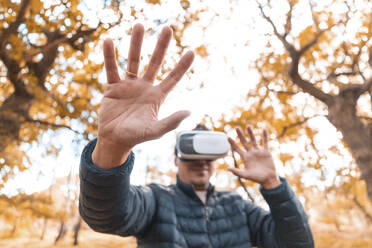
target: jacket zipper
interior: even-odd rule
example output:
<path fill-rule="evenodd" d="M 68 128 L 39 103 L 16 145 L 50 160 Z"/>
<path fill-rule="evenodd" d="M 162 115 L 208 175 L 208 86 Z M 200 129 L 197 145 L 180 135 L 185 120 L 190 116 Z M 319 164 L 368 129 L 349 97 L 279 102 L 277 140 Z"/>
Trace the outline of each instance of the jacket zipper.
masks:
<path fill-rule="evenodd" d="M 205 206 L 205 214 L 206 220 L 208 223 L 209 218 L 208 211 L 208 206 Z"/>
<path fill-rule="evenodd" d="M 208 225 L 209 218 L 208 207 L 206 203 L 205 205 L 205 211 L 206 227 L 207 235 L 208 237 L 209 247 L 212 247 L 213 248 L 210 238 L 209 234 Z"/>

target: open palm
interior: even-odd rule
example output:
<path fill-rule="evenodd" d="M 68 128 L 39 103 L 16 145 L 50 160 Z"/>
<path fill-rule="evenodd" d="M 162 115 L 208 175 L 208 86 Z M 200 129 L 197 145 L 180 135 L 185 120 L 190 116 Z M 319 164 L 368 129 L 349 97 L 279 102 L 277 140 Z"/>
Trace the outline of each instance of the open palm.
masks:
<path fill-rule="evenodd" d="M 147 70 L 143 77 L 137 77 L 141 47 L 142 43 L 144 30 L 142 25 L 138 24 L 134 26 L 129 54 L 127 73 L 125 80 L 121 80 L 119 76 L 115 60 L 115 56 L 113 44 L 111 40 L 105 40 L 104 45 L 104 49 L 105 65 L 107 74 L 108 86 L 104 95 L 99 113 L 99 138 L 109 139 L 113 142 L 127 145 L 131 147 L 142 142 L 159 137 L 165 133 L 177 127 L 180 122 L 189 115 L 187 111 L 180 111 L 163 120 L 158 120 L 157 116 L 161 104 L 168 93 L 182 77 L 191 64 L 194 56 L 192 52 L 186 53 L 171 73 L 157 86 L 153 85 L 154 79 L 160 67 L 172 35 L 172 31 L 169 27 L 165 27 L 161 33 L 156 47 Z"/>
<path fill-rule="evenodd" d="M 236 129 L 239 139 L 243 145 L 244 149 L 240 148 L 233 139 L 229 138 L 229 141 L 232 147 L 233 151 L 238 152 L 244 164 L 244 168 L 240 169 L 236 168 L 228 168 L 231 172 L 240 177 L 254 181 L 263 185 L 274 182 L 276 184 L 280 183 L 277 175 L 275 166 L 270 152 L 268 146 L 268 136 L 266 130 L 263 131 L 263 146 L 262 148 L 258 146 L 254 135 L 251 128 L 247 127 L 248 134 L 251 142 L 249 144 L 243 133 L 241 129 Z"/>
<path fill-rule="evenodd" d="M 98 140 L 97 144 L 110 144 L 111 147 L 119 147 L 124 151 L 128 151 L 137 144 L 149 140 L 157 138 L 174 129 L 189 115 L 189 111 L 179 111 L 162 120 L 158 120 L 158 112 L 161 105 L 167 95 L 181 78 L 191 65 L 194 57 L 193 52 L 189 51 L 183 56 L 175 67 L 163 81 L 157 85 L 153 85 L 156 75 L 160 68 L 170 41 L 172 36 L 172 30 L 168 27 L 163 28 L 147 69 L 142 77 L 137 76 L 138 72 L 142 42 L 143 41 L 144 29 L 141 24 L 136 24 L 133 29 L 130 48 L 128 58 L 128 64 L 125 78 L 123 80 L 119 77 L 114 48 L 112 40 L 108 39 L 104 41 L 104 58 L 108 85 L 101 103 L 98 116 Z"/>

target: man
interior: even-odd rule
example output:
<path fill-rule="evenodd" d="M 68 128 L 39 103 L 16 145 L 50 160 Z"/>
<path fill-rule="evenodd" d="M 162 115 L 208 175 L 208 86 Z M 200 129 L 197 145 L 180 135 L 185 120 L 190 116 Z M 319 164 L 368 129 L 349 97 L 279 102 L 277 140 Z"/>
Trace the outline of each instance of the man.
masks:
<path fill-rule="evenodd" d="M 130 175 L 134 162 L 134 155 L 131 151 L 135 145 L 149 140 L 158 138 L 177 127 L 181 121 L 190 114 L 186 111 L 179 111 L 162 120 L 157 119 L 159 107 L 168 93 L 173 88 L 190 66 L 194 57 L 193 52 L 187 52 L 166 78 L 159 85 L 153 86 L 155 76 L 160 67 L 172 35 L 171 28 L 165 27 L 161 33 L 147 70 L 142 77 L 138 77 L 139 58 L 144 32 L 143 25 L 137 24 L 133 28 L 126 75 L 124 81 L 119 77 L 115 59 L 114 47 L 111 40 L 104 40 L 104 55 L 108 84 L 100 108 L 98 122 L 98 138 L 87 145 L 82 154 L 80 171 L 81 189 L 79 208 L 81 216 L 95 231 L 126 236 L 136 236 L 139 247 L 267 247 L 314 247 L 312 236 L 303 208 L 284 178 L 278 178 L 268 147 L 268 137 L 266 131 L 263 132 L 263 148 L 258 146 L 252 131 L 248 126 L 249 144 L 240 128 L 236 131 L 244 148 L 240 148 L 231 138 L 229 141 L 233 149 L 238 152 L 246 168 L 241 169 L 231 168 L 230 171 L 243 178 L 253 180 L 261 185 L 261 192 L 268 203 L 271 211 L 267 212 L 249 202 L 245 201 L 236 193 L 215 191 L 209 180 L 213 172 L 213 162 L 208 160 L 184 161 L 177 158 L 178 173 L 176 185 L 166 186 L 154 184 L 146 186 L 130 186 Z"/>

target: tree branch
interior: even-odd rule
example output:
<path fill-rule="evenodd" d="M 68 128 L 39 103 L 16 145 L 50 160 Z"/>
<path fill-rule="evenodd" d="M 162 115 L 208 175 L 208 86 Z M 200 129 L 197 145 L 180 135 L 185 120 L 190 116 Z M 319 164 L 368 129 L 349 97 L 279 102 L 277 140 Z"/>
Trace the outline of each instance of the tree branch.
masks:
<path fill-rule="evenodd" d="M 360 47 L 358 47 L 358 53 L 353 56 L 353 60 L 351 65 L 350 66 L 350 71 L 345 71 L 338 73 L 335 72 L 335 70 L 343 65 L 345 65 L 345 58 L 349 56 L 350 57 L 351 57 L 345 44 L 345 42 L 342 43 L 342 45 L 345 55 L 343 58 L 342 62 L 338 64 L 332 72 L 327 76 L 327 80 L 331 80 L 335 79 L 340 76 L 349 76 L 360 75 L 364 81 L 366 80 L 364 76 L 361 72 L 359 66 L 359 58 L 361 54 L 363 48 L 369 40 L 368 41 L 364 41 Z"/>
<path fill-rule="evenodd" d="M 293 5 L 291 1 L 288 2 L 290 8 L 287 14 L 287 16 L 285 26 L 285 32 L 283 36 L 284 40 L 286 37 L 290 32 L 292 28 L 292 17 Z"/>
<path fill-rule="evenodd" d="M 21 69 L 18 64 L 14 59 L 12 59 L 0 50 L 0 58 L 7 69 L 7 74 L 6 72 L 7 77 L 14 87 L 15 91 L 15 94 L 25 96 L 31 96 L 24 82 L 20 77 L 19 79 L 19 73 Z"/>
<path fill-rule="evenodd" d="M 238 180 L 240 185 L 246 193 L 248 197 L 253 203 L 255 202 L 253 197 L 246 188 L 246 187 L 240 177 L 238 177 Z M 234 167 L 237 168 L 238 168 L 238 163 L 237 165 L 236 159 L 234 153 L 234 151 L 232 151 L 232 155 L 234 162 Z"/>
<path fill-rule="evenodd" d="M 345 55 L 348 55 L 348 52 L 345 45 L 345 42 L 343 42 L 342 41 L 341 46 L 343 49 L 345 56 L 342 57 L 342 61 L 333 66 L 335 68 L 331 71 L 332 72 L 328 74 L 327 79 L 328 80 L 333 80 L 337 78 L 338 76 L 335 71 L 336 71 L 336 69 L 342 66 L 343 65 L 344 65 L 345 60 L 347 56 Z"/>
<path fill-rule="evenodd" d="M 51 49 L 57 46 L 61 43 L 63 43 L 67 41 L 67 39 L 68 38 L 64 37 L 62 38 L 61 38 L 54 40 L 50 42 L 49 41 L 43 46 L 37 46 L 33 45 L 34 48 L 36 48 L 36 51 L 33 52 L 28 54 L 25 54 L 25 60 L 28 61 L 32 61 L 32 59 L 35 55 L 40 54 L 40 53 L 45 54 Z"/>
<path fill-rule="evenodd" d="M 26 95 L 30 95 L 26 88 L 25 84 L 22 80 L 17 77 L 21 69 L 16 61 L 9 56 L 5 48 L 6 42 L 9 35 L 16 32 L 19 26 L 24 19 L 25 13 L 29 4 L 30 4 L 30 0 L 23 0 L 21 3 L 20 9 L 16 18 L 15 21 L 10 24 L 8 28 L 4 29 L 0 37 L 0 58 L 7 69 L 7 76 L 9 80 L 13 85 L 17 94 Z"/>
<path fill-rule="evenodd" d="M 316 44 L 320 37 L 324 32 L 326 30 L 320 30 L 311 41 L 310 41 L 303 47 L 299 50 L 298 55 L 299 56 L 301 56 L 303 54 L 310 48 L 314 45 Z"/>
<path fill-rule="evenodd" d="M 273 92 L 277 94 L 280 94 L 293 95 L 297 94 L 299 92 L 288 91 L 274 90 L 267 87 L 268 91 Z"/>
<path fill-rule="evenodd" d="M 33 118 L 28 117 L 24 120 L 27 122 L 36 123 L 42 125 L 49 126 L 47 127 L 62 128 L 66 128 L 72 131 L 77 134 L 81 134 L 84 135 L 87 133 L 85 132 L 82 133 L 78 131 L 71 128 L 70 126 L 61 124 L 52 123 L 41 120 L 31 119 Z"/>
<path fill-rule="evenodd" d="M 321 31 L 308 43 L 299 51 L 296 50 L 294 46 L 287 41 L 283 35 L 279 34 L 275 25 L 271 19 L 264 13 L 262 5 L 256 1 L 258 5 L 262 15 L 266 21 L 270 23 L 274 31 L 275 36 L 280 40 L 285 48 L 289 53 L 292 60 L 291 66 L 288 74 L 291 79 L 293 83 L 300 87 L 303 91 L 310 94 L 319 100 L 323 102 L 328 105 L 333 104 L 333 97 L 325 93 L 316 87 L 311 83 L 301 78 L 298 71 L 299 60 L 302 54 L 317 42 L 319 38 L 323 31 Z"/>
<path fill-rule="evenodd" d="M 346 95 L 347 92 L 353 92 L 353 97 L 355 100 L 359 98 L 360 96 L 366 92 L 369 92 L 372 88 L 372 76 L 370 79 L 366 81 L 362 84 L 348 84 L 340 88 L 339 95 Z"/>
<path fill-rule="evenodd" d="M 314 7 L 311 0 L 307 1 L 309 2 L 310 10 L 311 10 L 312 18 L 316 28 L 317 28 L 318 32 L 319 30 L 320 32 L 319 23 L 314 13 Z"/>
<path fill-rule="evenodd" d="M 82 39 L 84 40 L 80 43 L 82 44 L 75 44 L 76 41 L 80 38 L 85 37 L 83 38 L 87 37 L 98 29 L 102 23 L 100 22 L 97 26 L 96 28 L 92 28 L 87 30 L 82 30 L 82 27 L 80 26 L 76 34 L 71 37 L 71 38 L 67 40 L 67 43 L 76 50 L 78 50 L 83 51 L 84 49 L 85 43 L 88 42 L 88 39 Z"/>
<path fill-rule="evenodd" d="M 351 65 L 351 70 L 354 72 L 356 72 L 357 66 L 359 62 L 359 58 L 361 54 L 362 50 L 366 43 L 366 42 L 361 43 L 364 44 L 360 47 L 359 48 L 358 53 L 354 56 L 353 61 Z"/>
<path fill-rule="evenodd" d="M 323 116 L 324 118 L 324 115 L 322 115 L 316 114 L 316 115 L 309 117 L 306 118 L 300 121 L 293 123 L 290 124 L 284 127 L 281 132 L 277 137 L 278 140 L 284 137 L 285 134 L 289 129 L 294 127 L 297 126 L 301 125 L 305 123 L 309 120 L 316 117 Z"/>
<path fill-rule="evenodd" d="M 263 6 L 259 3 L 256 1 L 257 5 L 258 4 L 261 14 L 266 21 L 272 26 L 275 36 L 280 40 L 286 49 L 286 50 L 290 52 L 290 54 L 294 54 L 297 52 L 293 45 L 288 42 L 285 38 L 285 36 L 280 34 L 277 29 L 270 17 L 269 17 L 265 14 L 263 10 Z"/>
<path fill-rule="evenodd" d="M 19 26 L 23 20 L 25 15 L 25 13 L 30 2 L 30 0 L 23 0 L 21 3 L 20 9 L 16 18 L 15 21 L 10 24 L 8 28 L 4 29 L 3 33 L 0 36 L 0 50 L 2 50 L 4 46 L 8 36 L 12 33 L 16 32 Z"/>
<path fill-rule="evenodd" d="M 329 105 L 333 104 L 333 100 L 334 101 L 332 96 L 315 87 L 313 84 L 308 81 L 303 79 L 299 74 L 298 69 L 300 56 L 296 55 L 297 56 L 292 57 L 292 62 L 288 73 L 293 83 L 300 87 L 304 92 L 308 93 L 313 96 L 327 105 Z"/>
<path fill-rule="evenodd" d="M 355 196 L 352 199 L 353 201 L 358 207 L 366 217 L 371 224 L 372 222 L 372 216 L 359 202 Z"/>
<path fill-rule="evenodd" d="M 370 79 L 363 84 L 362 83 L 361 89 L 359 95 L 360 95 L 366 92 L 371 90 L 372 88 L 372 76 Z"/>
<path fill-rule="evenodd" d="M 338 78 L 336 77 L 345 76 L 352 76 L 358 74 L 359 74 L 359 73 L 355 71 L 351 71 L 345 72 L 335 73 L 335 71 L 334 71 L 327 76 L 327 80 L 332 80 Z"/>
<path fill-rule="evenodd" d="M 101 23 L 95 28 L 88 29 L 83 31 L 81 25 L 78 30 L 71 38 L 67 38 L 67 34 L 62 34 L 57 31 L 51 32 L 47 30 L 44 30 L 44 33 L 47 37 L 48 41 L 46 45 L 41 47 L 38 51 L 33 52 L 33 53 L 26 56 L 28 58 L 27 65 L 30 70 L 37 76 L 38 81 L 38 85 L 41 89 L 49 94 L 49 91 L 45 87 L 44 83 L 48 73 L 55 60 L 58 55 L 58 46 L 61 44 L 68 44 L 76 50 L 84 51 L 85 43 L 89 41 L 89 36 L 99 28 Z M 38 62 L 33 62 L 32 60 L 33 56 L 40 53 L 44 55 L 43 59 Z M 79 44 L 75 44 L 79 38 L 83 38 L 83 41 Z"/>
<path fill-rule="evenodd" d="M 372 117 L 364 116 L 356 116 L 359 118 L 372 121 Z"/>

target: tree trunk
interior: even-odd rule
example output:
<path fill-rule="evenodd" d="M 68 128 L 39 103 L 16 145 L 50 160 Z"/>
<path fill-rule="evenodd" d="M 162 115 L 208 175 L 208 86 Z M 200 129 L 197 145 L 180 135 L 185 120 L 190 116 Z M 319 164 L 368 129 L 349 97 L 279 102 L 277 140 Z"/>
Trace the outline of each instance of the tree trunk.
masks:
<path fill-rule="evenodd" d="M 352 197 L 354 198 L 352 199 L 355 204 L 356 204 L 359 209 L 364 215 L 366 218 L 368 223 L 371 224 L 372 224 L 372 215 L 366 210 L 368 209 L 364 209 L 366 208 L 360 204 L 356 197 Z"/>
<path fill-rule="evenodd" d="M 0 153 L 4 152 L 7 145 L 11 144 L 19 139 L 19 135 L 21 127 L 25 120 L 25 116 L 27 116 L 33 102 L 33 96 L 27 93 L 23 93 L 15 92 L 10 96 L 6 99 L 0 107 L 0 137 L 2 141 L 0 144 Z"/>
<path fill-rule="evenodd" d="M 321 35 L 328 31 L 319 27 L 317 22 L 314 23 L 318 31 L 311 40 L 306 43 L 299 49 L 287 39 L 287 35 L 291 32 L 291 17 L 293 4 L 289 3 L 291 7 L 285 26 L 287 29 L 284 34 L 280 33 L 270 16 L 265 13 L 263 5 L 259 4 L 259 8 L 264 19 L 272 26 L 274 34 L 280 41 L 290 56 L 291 62 L 289 66 L 288 75 L 293 84 L 299 87 L 302 91 L 311 95 L 323 103 L 328 106 L 328 119 L 343 135 L 344 140 L 349 148 L 359 167 L 361 174 L 361 178 L 366 182 L 368 197 L 372 201 L 372 121 L 363 122 L 361 117 L 357 116 L 357 102 L 360 96 L 368 92 L 372 98 L 372 78 L 367 80 L 360 71 L 357 71 L 356 68 L 359 70 L 359 53 L 354 57 L 353 68 L 350 68 L 352 75 L 356 75 L 360 74 L 363 78 L 364 84 L 356 83 L 339 87 L 339 94 L 336 95 L 327 93 L 316 87 L 314 83 L 300 76 L 299 70 L 300 60 L 310 48 L 317 44 Z M 372 68 L 372 48 L 369 54 L 369 59 L 368 63 Z M 329 76 L 338 74 L 334 70 Z"/>
<path fill-rule="evenodd" d="M 63 221 L 61 221 L 59 232 L 55 240 L 55 244 L 57 244 L 58 241 L 64 237 L 66 233 L 65 222 Z"/>
<path fill-rule="evenodd" d="M 81 227 L 82 221 L 81 217 L 79 215 L 77 223 L 74 226 L 74 241 L 73 245 L 76 246 L 78 245 L 78 238 Z"/>
<path fill-rule="evenodd" d="M 43 240 L 44 237 L 46 232 L 47 224 L 48 221 L 47 218 L 44 218 L 43 225 L 42 234 L 41 232 L 40 240 Z"/>
<path fill-rule="evenodd" d="M 338 222 L 338 218 L 334 216 L 336 215 L 335 214 L 332 210 L 331 212 L 329 212 L 332 217 L 334 220 L 333 224 L 334 224 L 338 232 L 339 231 L 340 233 L 341 229 L 341 228 Z M 327 203 L 328 205 L 330 200 L 327 194 L 327 192 L 324 193 L 324 195 Z"/>
<path fill-rule="evenodd" d="M 364 124 L 356 114 L 356 103 L 357 99 L 352 90 L 348 90 L 335 97 L 335 100 L 333 104 L 329 106 L 328 111 L 329 112 L 328 117 L 329 121 L 342 133 L 344 141 L 350 149 L 352 154 L 356 161 L 360 170 L 362 179 L 366 182 L 367 188 L 367 193 L 370 200 L 372 200 L 372 123 Z"/>
<path fill-rule="evenodd" d="M 12 237 L 15 235 L 17 228 L 19 220 L 18 216 L 14 221 L 13 223 L 13 227 L 10 235 Z"/>
<path fill-rule="evenodd" d="M 65 205 L 64 207 L 65 213 L 69 213 L 68 212 L 70 201 L 70 183 L 72 175 L 72 166 L 71 166 L 69 174 L 67 178 L 67 183 L 68 187 L 67 189 L 67 193 L 65 196 Z M 55 244 L 62 238 L 65 236 L 67 229 L 66 231 L 65 224 L 65 223 L 62 219 L 61 223 L 59 233 L 57 237 L 56 236 Z"/>

